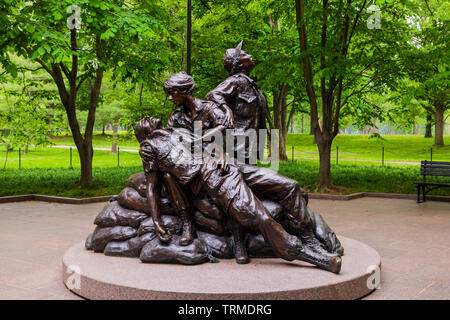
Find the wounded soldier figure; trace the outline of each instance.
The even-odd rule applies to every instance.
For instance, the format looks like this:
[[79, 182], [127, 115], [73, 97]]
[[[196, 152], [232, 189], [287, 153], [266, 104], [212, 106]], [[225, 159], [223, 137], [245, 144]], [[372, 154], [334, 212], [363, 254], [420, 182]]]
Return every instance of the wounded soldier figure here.
[[[227, 163], [227, 170], [223, 170], [216, 160], [200, 162], [188, 150], [184, 153], [178, 136], [174, 134], [172, 128], [165, 129], [159, 119], [147, 117], [138, 122], [135, 127], [135, 134], [140, 144], [140, 154], [143, 162], [147, 185], [147, 200], [149, 204], [149, 210], [160, 238], [170, 241], [170, 233], [164, 229], [161, 219], [159, 195], [161, 175], [170, 174], [189, 194], [186, 196], [194, 198], [201, 192], [206, 193], [210, 199], [223, 213], [231, 218], [244, 228], [261, 234], [277, 256], [289, 261], [298, 260], [308, 262], [318, 267], [335, 273], [339, 273], [342, 261], [340, 255], [343, 250], [335, 236], [332, 250], [326, 248], [314, 232], [314, 222], [301, 189], [296, 181], [285, 177], [269, 169], [243, 164]], [[271, 200], [282, 205], [288, 222], [285, 228], [279, 223], [273, 219], [268, 211], [263, 205], [260, 198]], [[217, 159], [224, 159], [220, 155]]]

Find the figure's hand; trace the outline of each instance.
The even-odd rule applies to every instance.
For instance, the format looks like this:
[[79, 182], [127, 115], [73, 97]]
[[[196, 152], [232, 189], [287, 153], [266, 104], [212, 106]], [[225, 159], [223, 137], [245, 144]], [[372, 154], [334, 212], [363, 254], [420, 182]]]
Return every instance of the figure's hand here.
[[171, 241], [172, 237], [172, 235], [168, 229], [167, 231], [160, 225], [156, 225], [156, 230], [159, 240], [165, 243], [169, 243]]
[[206, 161], [206, 166], [210, 169], [218, 169], [221, 176], [229, 172], [229, 166], [228, 162], [226, 158], [226, 155], [227, 154], [223, 153], [218, 156], [214, 157], [208, 157]]
[[143, 159], [147, 159], [152, 157], [152, 152], [151, 154], [150, 150], [140, 149], [139, 153], [141, 158]]
[[220, 168], [220, 175], [223, 176], [223, 175], [228, 173], [229, 171], [229, 166], [226, 155], [225, 153], [222, 153], [221, 160], [219, 160], [218, 164], [218, 168]]
[[232, 113], [230, 108], [229, 110], [228, 106], [226, 109], [225, 107], [225, 113], [223, 123], [228, 124], [229, 124], [233, 125], [234, 121], [234, 119]]

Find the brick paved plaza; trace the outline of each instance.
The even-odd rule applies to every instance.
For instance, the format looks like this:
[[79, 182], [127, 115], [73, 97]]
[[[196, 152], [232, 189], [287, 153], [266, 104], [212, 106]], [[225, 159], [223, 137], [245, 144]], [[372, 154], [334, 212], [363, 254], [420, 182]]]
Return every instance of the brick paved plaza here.
[[[413, 200], [369, 198], [361, 198], [352, 201], [310, 200], [310, 207], [323, 215], [325, 219], [338, 234], [366, 243], [378, 251], [382, 260], [382, 279], [381, 288], [364, 299], [450, 299], [450, 203], [430, 201], [419, 205]], [[51, 203], [35, 201], [0, 204], [0, 299], [81, 299], [65, 288], [62, 282], [61, 267], [61, 260], [65, 251], [74, 244], [83, 240], [93, 229], [92, 221], [106, 203], [74, 205]]]

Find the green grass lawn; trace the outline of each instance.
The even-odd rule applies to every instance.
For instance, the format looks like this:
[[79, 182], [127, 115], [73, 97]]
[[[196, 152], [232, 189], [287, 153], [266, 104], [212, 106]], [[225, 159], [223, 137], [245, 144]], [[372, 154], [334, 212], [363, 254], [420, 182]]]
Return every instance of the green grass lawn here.
[[[333, 140], [332, 151], [332, 158], [334, 162], [336, 158], [336, 147], [339, 147], [339, 161], [357, 159], [381, 162], [382, 156], [382, 147], [384, 147], [384, 155], [386, 161], [413, 161], [418, 162], [422, 160], [430, 160], [430, 149], [434, 143], [434, 138], [423, 138], [423, 136], [403, 135], [382, 135], [384, 140], [376, 138], [369, 138], [369, 135], [339, 135]], [[292, 156], [292, 145], [294, 148], [294, 158], [299, 159], [318, 158], [318, 151], [317, 146], [313, 144], [313, 136], [306, 134], [288, 134], [287, 141], [287, 153], [290, 160]], [[112, 136], [110, 132], [106, 132], [106, 136], [99, 133], [94, 135], [93, 143], [94, 147], [111, 148]], [[120, 132], [118, 144], [120, 148], [139, 150], [139, 145], [134, 137], [129, 138], [125, 138], [126, 132]], [[450, 146], [442, 148], [433, 147], [433, 160], [440, 161], [450, 161]], [[71, 137], [57, 137], [52, 140], [57, 145], [75, 146]], [[444, 140], [450, 145], [450, 135], [445, 135]]]
[[[430, 149], [434, 143], [434, 138], [424, 138], [423, 136], [403, 135], [382, 135], [384, 140], [376, 138], [369, 138], [369, 135], [338, 135], [334, 140], [332, 146], [332, 158], [335, 162], [336, 156], [336, 147], [338, 147], [339, 153], [339, 160], [350, 159], [355, 159], [372, 160], [381, 162], [382, 156], [382, 147], [384, 147], [384, 156], [386, 161], [413, 161], [430, 160]], [[287, 149], [288, 157], [291, 158], [292, 145], [294, 148], [294, 158], [318, 158], [318, 153], [317, 146], [313, 144], [313, 136], [306, 134], [288, 134], [287, 141]], [[438, 161], [450, 161], [450, 146], [439, 148], [433, 147], [433, 160]], [[446, 135], [443, 140], [450, 145], [450, 135]]]
[[[339, 146], [339, 164], [347, 163], [368, 164], [381, 165], [382, 147], [385, 147], [385, 161], [414, 161], [429, 160], [433, 139], [426, 139], [421, 136], [404, 136], [396, 135], [384, 136], [386, 140], [376, 139], [371, 139], [366, 135], [338, 135], [334, 141], [332, 158], [332, 163], [336, 163], [336, 146]], [[63, 168], [70, 167], [70, 149], [35, 147], [30, 147], [28, 154], [21, 156], [21, 168], [48, 168], [52, 167]], [[313, 136], [304, 134], [289, 134], [287, 140], [287, 151], [290, 160], [292, 155], [292, 146], [294, 146], [294, 158], [298, 160], [318, 159], [317, 146], [313, 144]], [[138, 150], [139, 146], [135, 138], [127, 140], [122, 139], [118, 143], [120, 149], [119, 166], [137, 166], [141, 164], [138, 153], [129, 152], [123, 150]], [[94, 150], [93, 167], [117, 167], [117, 154], [112, 154], [108, 151]], [[72, 167], [80, 167], [78, 154], [71, 137], [58, 137], [52, 140], [58, 145], [73, 146], [72, 155]], [[441, 148], [433, 148], [433, 160], [450, 161], [450, 146]], [[111, 148], [111, 136], [98, 134], [94, 136], [93, 142], [94, 147]], [[19, 168], [19, 153], [17, 148], [9, 154], [6, 168]], [[0, 168], [3, 168], [6, 153], [4, 144], [0, 149]], [[403, 167], [407, 165], [417, 167], [417, 164], [395, 164], [390, 165]], [[367, 160], [359, 162], [351, 161], [355, 159]], [[446, 140], [450, 142], [450, 136], [446, 136]]]
[[142, 166], [133, 166], [127, 167], [93, 168], [93, 184], [85, 188], [81, 188], [76, 186], [80, 176], [80, 169], [58, 168], [36, 168], [23, 170], [15, 169], [11, 169], [4, 171], [0, 171], [0, 196], [31, 194], [38, 194], [60, 196], [80, 198], [97, 196], [118, 194], [124, 187], [129, 176], [135, 173], [142, 171]]
[[[110, 148], [113, 141], [113, 136], [111, 131], [105, 131], [105, 135], [101, 134], [101, 132], [95, 132], [93, 136], [93, 146], [100, 148]], [[131, 137], [127, 136], [127, 131], [120, 131], [118, 135], [119, 135], [119, 140], [118, 138], [117, 145], [121, 148], [132, 149], [139, 150], [139, 144], [134, 136]], [[66, 136], [62, 137], [58, 136], [51, 139], [55, 145], [75, 146], [72, 136]]]
[[[50, 195], [74, 197], [83, 197], [118, 194], [125, 186], [127, 178], [132, 174], [142, 171], [142, 166], [132, 166], [128, 167], [115, 167], [93, 168], [94, 185], [82, 189], [76, 186], [80, 173], [79, 169], [59, 168], [11, 169], [4, 171], [0, 171], [0, 196], [27, 194], [33, 193]], [[419, 167], [409, 167], [387, 166], [383, 167], [371, 165], [340, 164], [332, 166], [332, 177], [334, 184], [348, 188], [343, 193], [347, 194], [364, 191], [372, 192], [407, 193], [415, 194], [416, 190], [413, 182], [420, 179]], [[316, 181], [318, 172], [318, 163], [313, 160], [304, 160], [291, 163], [281, 163], [279, 173], [298, 181], [301, 186], [311, 185]], [[450, 196], [449, 188], [435, 190], [430, 194], [436, 194]], [[446, 179], [433, 179], [440, 182]]]
[[[70, 168], [70, 149], [50, 148], [39, 147], [35, 148], [29, 148], [28, 154], [23, 154], [23, 150], [21, 153], [20, 165], [22, 169], [37, 168]], [[93, 164], [93, 168], [117, 167], [119, 161], [119, 166], [123, 167], [138, 166], [142, 164], [139, 154], [136, 152], [119, 151], [119, 156], [116, 154], [112, 154], [108, 151], [98, 150], [94, 150]], [[6, 169], [12, 169], [19, 168], [19, 153], [18, 149], [8, 152], [8, 159], [6, 163]], [[79, 156], [76, 148], [73, 146], [72, 153], [72, 167], [76, 168], [80, 168]], [[0, 168], [4, 167], [6, 152], [0, 149]]]
[[[122, 150], [119, 155], [110, 153], [109, 151], [95, 150], [93, 162], [94, 172], [94, 185], [83, 190], [75, 186], [79, 176], [79, 160], [76, 148], [72, 150], [72, 169], [70, 169], [70, 149], [30, 147], [28, 154], [21, 156], [21, 169], [19, 170], [19, 153], [17, 149], [9, 153], [5, 172], [0, 170], [0, 196], [35, 193], [53, 195], [78, 197], [117, 194], [124, 186], [126, 180], [131, 174], [142, 170], [142, 164], [138, 153], [122, 151], [126, 149], [138, 149], [138, 143], [134, 139], [119, 141], [119, 145]], [[383, 136], [385, 140], [371, 139], [366, 135], [338, 135], [334, 141], [333, 150], [339, 145], [339, 165], [336, 164], [335, 155], [332, 155], [332, 179], [334, 184], [346, 188], [346, 194], [363, 191], [374, 192], [416, 193], [414, 182], [420, 180], [419, 165], [415, 164], [389, 163], [381, 167], [381, 147], [385, 146], [385, 160], [390, 161], [418, 161], [430, 158], [430, 149], [434, 139], [426, 139], [421, 136], [404, 136], [397, 135]], [[301, 158], [293, 162], [281, 163], [279, 172], [298, 181], [301, 186], [313, 185], [318, 175], [318, 161], [307, 158], [318, 158], [317, 146], [313, 144], [313, 137], [309, 135], [289, 134], [287, 143], [289, 159], [291, 155], [291, 145], [295, 148], [295, 156]], [[433, 148], [433, 160], [450, 161], [450, 147]], [[111, 142], [108, 135], [94, 135], [94, 147], [110, 148]], [[73, 145], [72, 137], [59, 137], [54, 139], [55, 144]], [[2, 170], [5, 160], [5, 146], [0, 146], [0, 167]], [[432, 194], [450, 195], [450, 189], [438, 189]], [[345, 159], [364, 159], [372, 162], [344, 160]], [[448, 178], [438, 178], [437, 181], [448, 181]], [[450, 136], [445, 136], [446, 141], [450, 144]]]

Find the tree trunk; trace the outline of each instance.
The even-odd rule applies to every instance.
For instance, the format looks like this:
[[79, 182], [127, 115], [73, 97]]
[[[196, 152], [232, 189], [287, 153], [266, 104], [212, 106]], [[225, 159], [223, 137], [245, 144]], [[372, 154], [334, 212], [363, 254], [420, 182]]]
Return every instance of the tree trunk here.
[[329, 188], [332, 186], [331, 181], [331, 172], [330, 168], [331, 152], [331, 142], [324, 140], [321, 139], [318, 144], [320, 161], [319, 176], [318, 182], [321, 187], [324, 187]]
[[7, 144], [6, 147], [6, 152], [4, 164], [3, 171], [6, 171], [6, 166], [8, 158], [9, 148], [9, 144]]
[[425, 136], [423, 137], [427, 138], [431, 138], [432, 136], [432, 114], [429, 112], [427, 112], [426, 121]]
[[287, 125], [287, 103], [286, 101], [287, 97], [288, 89], [287, 85], [277, 85], [273, 92], [273, 101], [274, 129], [279, 129], [279, 153], [280, 161], [287, 161], [288, 159], [286, 151]]
[[24, 155], [28, 154], [29, 145], [28, 141], [25, 145], [24, 150]]
[[374, 118], [376, 119], [373, 119], [373, 126], [371, 128], [370, 133], [378, 133], [377, 123], [378, 119]]
[[116, 115], [114, 119], [113, 132], [113, 140], [111, 150], [112, 155], [117, 153], [117, 142], [116, 142], [118, 138], [118, 115]]
[[[320, 116], [318, 119], [318, 126], [320, 130], [322, 130], [322, 126], [320, 120]], [[313, 144], [317, 144], [317, 137], [318, 136], [314, 135]], [[313, 130], [313, 125], [311, 122], [311, 127], [312, 129], [310, 130]]]
[[304, 115], [302, 112], [301, 117], [301, 132], [303, 135], [304, 131]]
[[93, 152], [92, 141], [87, 142], [86, 140], [84, 143], [83, 141], [81, 148], [81, 153], [79, 148], [78, 148], [80, 159], [81, 171], [81, 175], [79, 184], [82, 186], [88, 185], [92, 184], [93, 181], [92, 168]]
[[445, 109], [443, 105], [441, 104], [436, 104], [435, 107], [435, 146], [444, 146], [444, 113]]
[[295, 116], [293, 116], [292, 119], [291, 124], [290, 122], [291, 126], [291, 133], [295, 133], [294, 126], [294, 120]]

